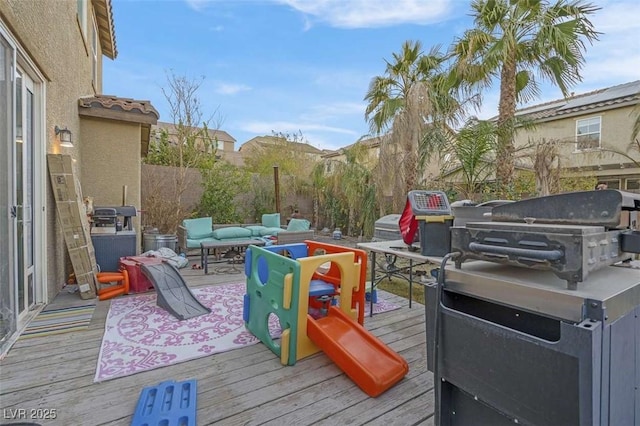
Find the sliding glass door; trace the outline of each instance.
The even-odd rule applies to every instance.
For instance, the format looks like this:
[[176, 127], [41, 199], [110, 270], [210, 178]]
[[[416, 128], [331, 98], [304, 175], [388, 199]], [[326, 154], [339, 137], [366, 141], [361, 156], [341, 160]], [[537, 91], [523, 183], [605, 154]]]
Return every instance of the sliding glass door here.
[[13, 242], [14, 238], [13, 225], [14, 221], [13, 198], [13, 166], [11, 145], [14, 141], [13, 124], [14, 87], [12, 73], [15, 58], [13, 50], [6, 39], [0, 34], [0, 201], [2, 209], [0, 216], [0, 265], [0, 349], [4, 346], [7, 340], [16, 330], [17, 314], [14, 299], [15, 291], [13, 276], [13, 265], [14, 255], [12, 250], [14, 246]]
[[13, 336], [32, 316], [35, 305], [46, 301], [46, 281], [44, 275], [44, 231], [45, 209], [43, 175], [46, 171], [44, 160], [44, 91], [43, 78], [0, 21], [0, 201], [2, 209], [0, 215], [0, 354], [7, 349]]

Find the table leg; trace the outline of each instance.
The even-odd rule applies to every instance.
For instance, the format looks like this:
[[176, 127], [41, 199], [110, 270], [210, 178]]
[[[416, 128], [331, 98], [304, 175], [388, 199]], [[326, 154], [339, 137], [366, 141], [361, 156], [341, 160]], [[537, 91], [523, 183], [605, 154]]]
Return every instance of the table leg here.
[[204, 253], [204, 266], [203, 264], [204, 274], [207, 275], [208, 273], [208, 262], [209, 248], [206, 248], [205, 252]]
[[412, 304], [412, 299], [413, 279], [413, 260], [409, 258], [409, 265], [410, 263], [409, 270], [409, 308], [411, 308]]
[[374, 298], [373, 296], [374, 288], [376, 280], [376, 254], [375, 252], [371, 252], [371, 275], [370, 280], [371, 278], [370, 295], [370, 317], [374, 316], [373, 315], [373, 304]]

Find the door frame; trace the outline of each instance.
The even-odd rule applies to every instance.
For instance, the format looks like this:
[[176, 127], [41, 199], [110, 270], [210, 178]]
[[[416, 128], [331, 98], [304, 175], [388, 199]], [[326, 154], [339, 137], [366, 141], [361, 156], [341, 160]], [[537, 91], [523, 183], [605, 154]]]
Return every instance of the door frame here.
[[[46, 248], [47, 244], [47, 232], [46, 177], [47, 171], [46, 154], [47, 148], [46, 115], [46, 80], [44, 76], [4, 23], [0, 19], [0, 33], [13, 50], [14, 64], [11, 72], [12, 76], [14, 96], [14, 104], [12, 108], [15, 112], [15, 88], [16, 72], [18, 68], [33, 82], [34, 101], [33, 106], [33, 194], [32, 206], [33, 219], [33, 261], [34, 265], [33, 276], [35, 284], [34, 305], [48, 303], [48, 285]], [[17, 221], [13, 220], [10, 224], [8, 242], [12, 259], [10, 259], [10, 271], [13, 288], [13, 307], [16, 323], [16, 331], [20, 331], [25, 325], [26, 320], [24, 315], [19, 317], [18, 308], [17, 274], [24, 271], [18, 271], [17, 264], [17, 258], [14, 254], [17, 247], [17, 237], [16, 233]], [[10, 141], [11, 169], [7, 171], [9, 177], [10, 205], [15, 205], [16, 199], [15, 187], [16, 183], [14, 179], [16, 163], [15, 150], [15, 113], [10, 127], [12, 127]]]

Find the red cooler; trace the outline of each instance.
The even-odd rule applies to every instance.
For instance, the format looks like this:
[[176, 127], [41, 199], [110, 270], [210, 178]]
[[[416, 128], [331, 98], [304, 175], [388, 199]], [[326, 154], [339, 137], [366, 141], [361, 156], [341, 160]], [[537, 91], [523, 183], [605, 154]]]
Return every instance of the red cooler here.
[[153, 283], [142, 273], [140, 266], [142, 264], [158, 264], [162, 262], [161, 258], [141, 256], [130, 256], [128, 257], [123, 257], [119, 259], [120, 267], [126, 268], [129, 278], [129, 293], [137, 293], [146, 292], [154, 289]]

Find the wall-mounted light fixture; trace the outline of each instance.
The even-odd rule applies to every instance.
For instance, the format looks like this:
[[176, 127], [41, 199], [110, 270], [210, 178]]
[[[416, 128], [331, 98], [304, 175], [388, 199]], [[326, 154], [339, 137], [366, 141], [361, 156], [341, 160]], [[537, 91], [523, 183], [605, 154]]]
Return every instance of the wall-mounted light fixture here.
[[65, 147], [73, 147], [72, 136], [72, 135], [71, 131], [66, 128], [62, 129], [56, 125], [55, 128], [55, 134], [60, 137], [59, 138], [60, 142], [60, 146]]

